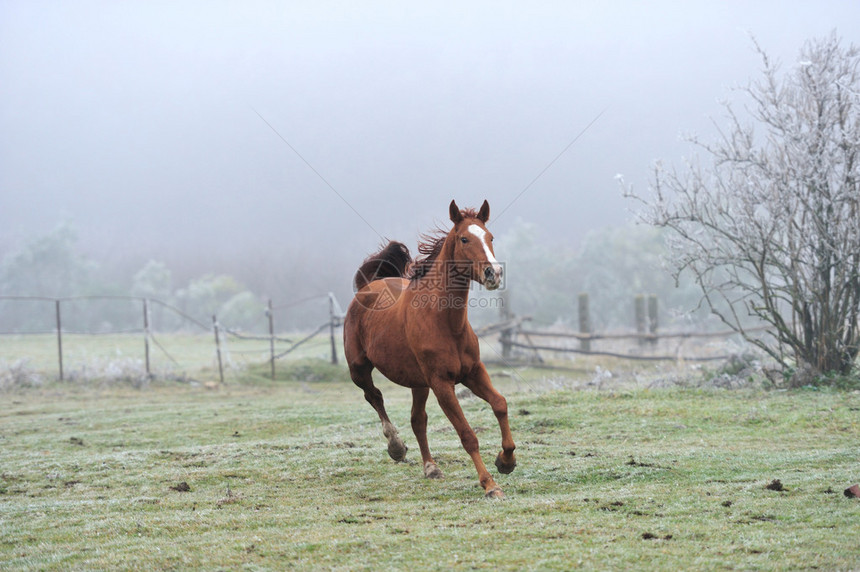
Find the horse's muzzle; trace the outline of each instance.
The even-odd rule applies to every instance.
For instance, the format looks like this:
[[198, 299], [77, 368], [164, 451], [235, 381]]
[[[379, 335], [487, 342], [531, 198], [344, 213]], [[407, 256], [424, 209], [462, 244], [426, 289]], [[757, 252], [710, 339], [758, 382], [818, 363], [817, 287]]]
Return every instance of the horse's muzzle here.
[[503, 271], [502, 266], [498, 264], [493, 264], [484, 268], [483, 277], [484, 277], [483, 286], [488, 290], [495, 290], [500, 288]]

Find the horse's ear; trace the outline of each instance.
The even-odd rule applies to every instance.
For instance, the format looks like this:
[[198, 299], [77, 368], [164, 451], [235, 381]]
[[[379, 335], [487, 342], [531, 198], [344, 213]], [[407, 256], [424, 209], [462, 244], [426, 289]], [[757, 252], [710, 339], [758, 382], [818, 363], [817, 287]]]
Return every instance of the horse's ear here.
[[456, 224], [463, 220], [462, 214], [459, 208], [456, 204], [455, 200], [452, 200], [449, 207], [449, 215], [452, 222]]
[[478, 213], [477, 217], [482, 223], [486, 223], [489, 219], [490, 209], [488, 201], [485, 199]]

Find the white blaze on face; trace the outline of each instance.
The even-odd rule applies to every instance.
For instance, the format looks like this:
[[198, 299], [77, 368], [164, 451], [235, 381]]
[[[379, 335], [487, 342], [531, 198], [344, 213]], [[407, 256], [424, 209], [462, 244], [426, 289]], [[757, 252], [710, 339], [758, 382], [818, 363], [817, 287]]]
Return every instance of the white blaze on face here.
[[488, 261], [491, 265], [497, 277], [501, 277], [502, 268], [501, 266], [494, 256], [490, 248], [486, 237], [487, 233], [485, 230], [478, 225], [474, 224], [468, 226], [467, 230], [478, 239], [481, 243]]

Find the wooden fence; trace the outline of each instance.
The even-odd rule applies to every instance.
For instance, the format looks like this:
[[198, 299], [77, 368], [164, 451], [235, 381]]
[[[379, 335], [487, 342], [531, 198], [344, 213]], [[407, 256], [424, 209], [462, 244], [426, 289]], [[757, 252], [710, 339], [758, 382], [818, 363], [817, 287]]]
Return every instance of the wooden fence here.
[[[660, 341], [681, 340], [727, 339], [739, 334], [733, 330], [725, 330], [705, 332], [687, 331], [680, 332], [662, 331], [659, 328], [657, 295], [637, 295], [633, 301], [633, 323], [636, 330], [627, 332], [599, 333], [593, 332], [588, 295], [583, 293], [578, 296], [578, 319], [579, 331], [527, 328], [526, 323], [531, 321], [530, 317], [513, 315], [509, 306], [503, 305], [500, 322], [475, 330], [482, 339], [498, 333], [502, 359], [509, 362], [514, 360], [514, 350], [523, 350], [529, 354], [527, 361], [544, 362], [541, 352], [603, 356], [625, 359], [651, 361], [718, 361], [730, 359], [731, 355], [723, 353], [705, 355], [684, 353], [680, 342], [672, 355], [659, 353]], [[599, 342], [627, 342], [628, 351], [624, 352], [613, 349], [595, 349]], [[767, 327], [748, 328], [747, 333], [766, 332]], [[576, 348], [558, 343], [565, 340], [577, 340]]]

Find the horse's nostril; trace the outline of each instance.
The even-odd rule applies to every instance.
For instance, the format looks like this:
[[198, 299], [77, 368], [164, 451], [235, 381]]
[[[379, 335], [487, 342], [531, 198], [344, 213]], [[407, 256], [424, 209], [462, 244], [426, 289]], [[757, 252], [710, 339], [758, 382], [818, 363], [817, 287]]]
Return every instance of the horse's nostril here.
[[494, 270], [490, 267], [486, 267], [484, 273], [486, 279], [492, 279], [494, 276]]

